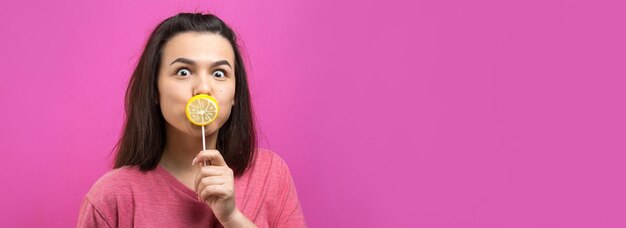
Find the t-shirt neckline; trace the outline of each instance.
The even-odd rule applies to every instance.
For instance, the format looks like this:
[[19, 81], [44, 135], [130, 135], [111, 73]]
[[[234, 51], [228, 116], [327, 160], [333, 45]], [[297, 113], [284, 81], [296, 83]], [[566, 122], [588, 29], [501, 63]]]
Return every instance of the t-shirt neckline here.
[[158, 174], [164, 178], [169, 184], [183, 192], [188, 195], [194, 199], [197, 199], [197, 195], [196, 192], [189, 188], [177, 179], [168, 171], [159, 164], [158, 164], [155, 170], [157, 174]]

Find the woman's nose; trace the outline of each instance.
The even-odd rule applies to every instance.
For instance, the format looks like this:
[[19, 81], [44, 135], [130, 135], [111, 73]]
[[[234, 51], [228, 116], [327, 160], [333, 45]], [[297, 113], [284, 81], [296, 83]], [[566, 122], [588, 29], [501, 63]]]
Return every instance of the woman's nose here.
[[205, 75], [198, 75], [200, 76], [195, 79], [197, 79], [195, 84], [194, 89], [193, 96], [201, 94], [205, 94], [213, 96], [212, 95], [212, 91], [209, 77]]

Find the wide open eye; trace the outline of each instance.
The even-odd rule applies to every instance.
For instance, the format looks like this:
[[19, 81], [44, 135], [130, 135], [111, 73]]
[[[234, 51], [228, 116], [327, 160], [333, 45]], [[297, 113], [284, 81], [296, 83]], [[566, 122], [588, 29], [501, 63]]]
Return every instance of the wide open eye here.
[[187, 69], [183, 68], [181, 70], [180, 68], [177, 72], [177, 75], [180, 76], [187, 76], [191, 75], [191, 72]]
[[220, 78], [224, 78], [226, 75], [224, 71], [220, 70], [217, 70], [213, 72], [213, 76]]

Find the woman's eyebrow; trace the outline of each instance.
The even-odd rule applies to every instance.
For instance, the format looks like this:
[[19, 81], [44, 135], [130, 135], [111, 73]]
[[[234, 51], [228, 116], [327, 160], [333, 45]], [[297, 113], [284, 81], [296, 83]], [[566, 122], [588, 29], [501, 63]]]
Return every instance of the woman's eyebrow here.
[[[177, 58], [177, 59], [173, 61], [173, 62], [169, 64], [171, 65], [175, 63], [178, 62], [191, 65], [196, 65], [195, 61], [185, 58]], [[231, 64], [226, 60], [220, 60], [211, 64], [211, 67], [213, 67], [221, 65], [227, 65], [231, 68], [232, 68]]]

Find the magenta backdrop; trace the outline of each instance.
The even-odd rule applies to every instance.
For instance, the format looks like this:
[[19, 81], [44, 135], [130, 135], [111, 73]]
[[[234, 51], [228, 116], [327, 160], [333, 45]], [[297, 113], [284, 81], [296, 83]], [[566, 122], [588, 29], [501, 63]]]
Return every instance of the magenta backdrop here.
[[110, 152], [119, 135], [123, 119], [123, 95], [127, 80], [150, 30], [161, 20], [180, 11], [212, 11], [230, 23], [244, 40], [250, 68], [253, 97], [262, 133], [262, 144], [280, 154], [290, 165], [307, 221], [313, 227], [626, 227], [626, 79], [626, 9], [624, 1], [560, 0], [504, 1], [495, 0], [361, 1], [148, 1], [12, 1], [0, 2], [0, 94], [2, 107], [0, 220], [3, 227], [75, 227], [80, 201], [96, 179], [109, 169]]

